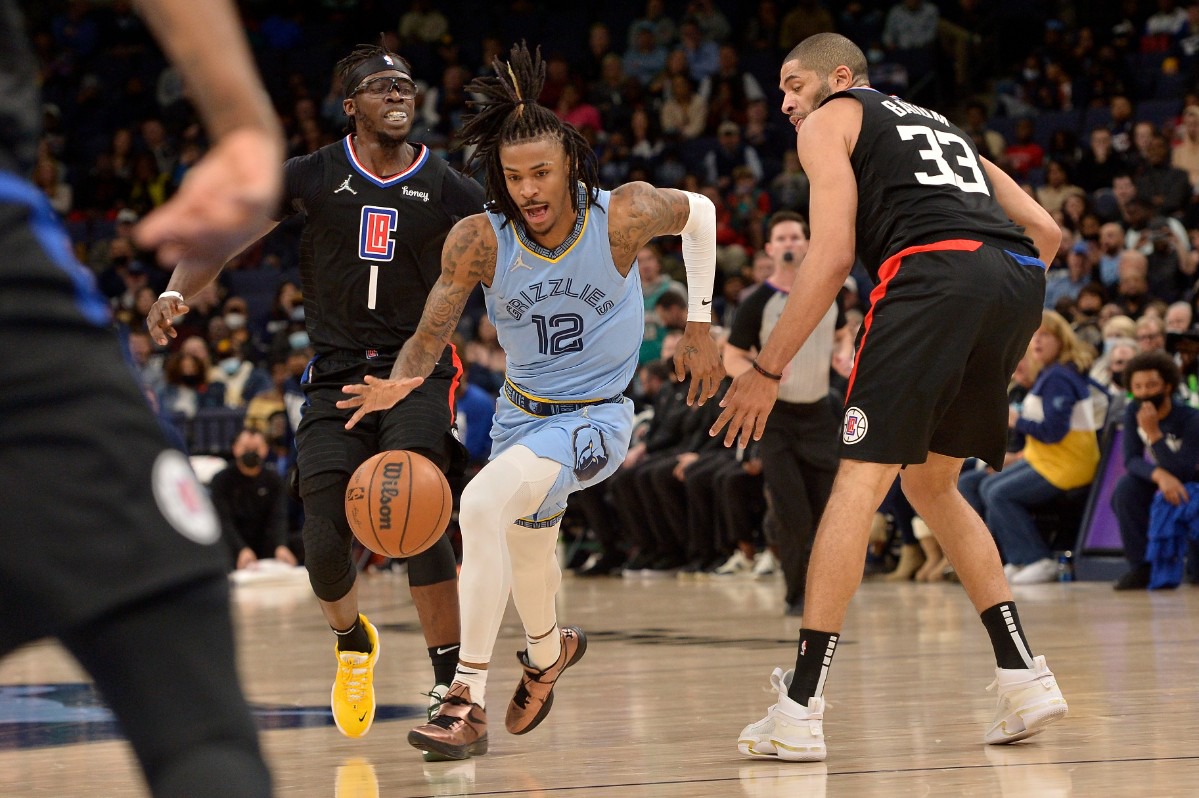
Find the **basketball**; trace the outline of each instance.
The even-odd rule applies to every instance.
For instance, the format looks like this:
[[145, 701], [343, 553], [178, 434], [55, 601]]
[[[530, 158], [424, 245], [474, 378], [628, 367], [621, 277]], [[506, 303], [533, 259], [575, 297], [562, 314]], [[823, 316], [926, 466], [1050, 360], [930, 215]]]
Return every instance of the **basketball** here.
[[345, 497], [345, 510], [349, 524], [356, 538], [367, 548], [376, 553], [395, 558], [411, 557], [429, 548], [445, 532], [452, 510], [452, 496], [447, 480], [438, 467], [425, 457], [408, 451], [383, 451], [363, 462], [350, 478]]

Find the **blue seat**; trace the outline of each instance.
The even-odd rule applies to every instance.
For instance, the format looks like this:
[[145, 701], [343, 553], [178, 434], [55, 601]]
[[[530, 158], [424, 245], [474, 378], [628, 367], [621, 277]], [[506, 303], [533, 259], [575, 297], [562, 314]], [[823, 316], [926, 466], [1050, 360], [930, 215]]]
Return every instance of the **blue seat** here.
[[199, 408], [190, 422], [189, 449], [192, 455], [214, 455], [228, 457], [232, 454], [232, 445], [234, 438], [244, 425], [244, 411], [226, 407]]

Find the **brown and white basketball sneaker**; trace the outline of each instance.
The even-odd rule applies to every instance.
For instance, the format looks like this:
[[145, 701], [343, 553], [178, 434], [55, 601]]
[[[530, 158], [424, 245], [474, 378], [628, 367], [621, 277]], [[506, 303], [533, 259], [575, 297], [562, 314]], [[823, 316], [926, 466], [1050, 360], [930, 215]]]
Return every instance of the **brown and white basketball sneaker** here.
[[408, 743], [416, 748], [448, 759], [459, 760], [487, 753], [488, 747], [486, 714], [484, 709], [471, 701], [469, 687], [456, 681], [450, 688], [435, 715], [425, 724], [412, 729], [408, 735]]
[[573, 665], [584, 655], [587, 647], [586, 636], [577, 626], [561, 627], [561, 651], [556, 662], [544, 670], [539, 670], [529, 664], [526, 651], [518, 652], [518, 657], [524, 672], [507, 710], [505, 724], [508, 731], [513, 734], [524, 734], [532, 730], [544, 720], [552, 706], [554, 685], [564, 670]]

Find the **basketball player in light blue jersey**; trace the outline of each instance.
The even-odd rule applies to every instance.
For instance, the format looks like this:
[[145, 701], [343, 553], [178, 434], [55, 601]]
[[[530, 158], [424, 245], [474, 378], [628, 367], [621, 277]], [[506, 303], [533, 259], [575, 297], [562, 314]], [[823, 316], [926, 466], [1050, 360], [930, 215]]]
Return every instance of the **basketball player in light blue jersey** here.
[[599, 190], [596, 157], [580, 134], [536, 101], [545, 79], [544, 64], [522, 44], [513, 48], [509, 63], [494, 61], [497, 77], [476, 79], [467, 90], [482, 98], [461, 132], [463, 144], [478, 146], [470, 162], [486, 170], [488, 210], [457, 222], [444, 244], [442, 274], [429, 296], [418, 331], [402, 348], [390, 378], [346, 387], [342, 407], [357, 409], [348, 427], [370, 412], [393, 407], [429, 374], [454, 329], [473, 287], [485, 285], [488, 311], [507, 356], [507, 373], [494, 422], [492, 461], [465, 487], [459, 517], [464, 545], [460, 589], [462, 647], [454, 683], [435, 717], [408, 734], [412, 746], [457, 760], [487, 752], [485, 679], [510, 591], [527, 635], [527, 648], [518, 655], [523, 673], [506, 713], [505, 726], [513, 735], [532, 731], [550, 711], [557, 677], [582, 657], [588, 645], [581, 629], [558, 626], [554, 600], [561, 577], [555, 553], [559, 524], [569, 494], [608, 478], [625, 458], [632, 427], [632, 403], [621, 395], [635, 374], [643, 324], [643, 304], [635, 254], [655, 236], [681, 234], [689, 295], [688, 324], [674, 361], [679, 380], [691, 371], [688, 401], [702, 403], [713, 395], [725, 374], [710, 329], [715, 260], [715, 208], [702, 196], [633, 182], [610, 192]]

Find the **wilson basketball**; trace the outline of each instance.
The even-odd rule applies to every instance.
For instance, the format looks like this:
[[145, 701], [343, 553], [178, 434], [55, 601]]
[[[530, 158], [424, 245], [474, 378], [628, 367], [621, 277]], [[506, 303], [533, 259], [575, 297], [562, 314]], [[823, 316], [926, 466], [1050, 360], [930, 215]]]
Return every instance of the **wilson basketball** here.
[[411, 557], [426, 550], [444, 533], [451, 515], [452, 499], [449, 484], [439, 468], [424, 456], [407, 451], [383, 451], [363, 462], [350, 478], [345, 497], [345, 510], [350, 527], [359, 541], [371, 551], [393, 558]]

